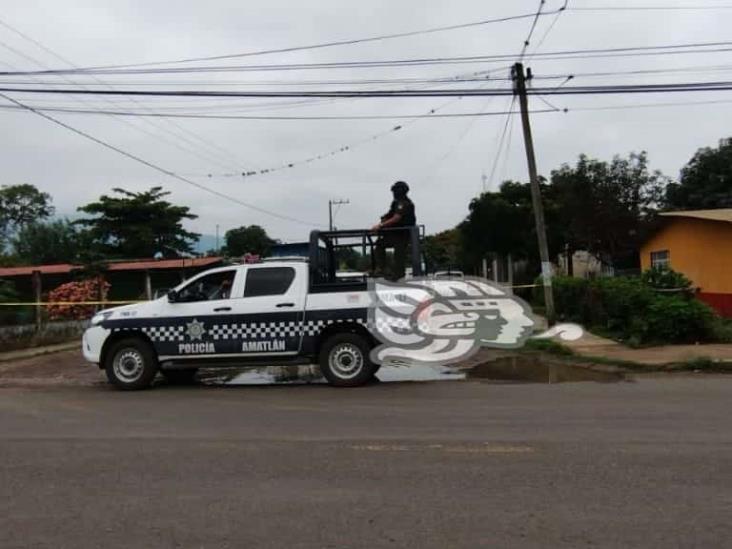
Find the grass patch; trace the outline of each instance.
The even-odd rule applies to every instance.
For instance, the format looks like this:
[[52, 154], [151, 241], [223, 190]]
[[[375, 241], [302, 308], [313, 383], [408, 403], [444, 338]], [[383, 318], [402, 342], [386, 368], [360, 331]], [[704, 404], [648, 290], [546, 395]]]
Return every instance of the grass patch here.
[[551, 339], [528, 339], [523, 348], [530, 351], [538, 351], [559, 356], [574, 356], [574, 351], [568, 347]]

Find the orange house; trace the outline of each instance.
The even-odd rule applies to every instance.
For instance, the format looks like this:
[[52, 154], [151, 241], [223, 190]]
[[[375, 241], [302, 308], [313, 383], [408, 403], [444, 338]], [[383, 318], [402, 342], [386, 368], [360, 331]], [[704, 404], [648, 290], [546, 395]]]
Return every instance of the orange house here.
[[689, 278], [698, 289], [698, 297], [718, 311], [723, 316], [732, 317], [732, 209], [707, 210], [667, 212], [659, 214], [666, 218], [662, 228], [646, 241], [641, 250], [641, 266], [643, 270], [656, 266], [667, 266]]

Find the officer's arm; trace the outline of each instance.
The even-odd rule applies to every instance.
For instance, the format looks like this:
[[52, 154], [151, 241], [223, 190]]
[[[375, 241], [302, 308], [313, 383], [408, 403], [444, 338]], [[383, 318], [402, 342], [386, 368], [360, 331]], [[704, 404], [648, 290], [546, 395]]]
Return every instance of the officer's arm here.
[[394, 208], [394, 214], [390, 215], [382, 216], [380, 223], [371, 228], [374, 230], [378, 230], [383, 228], [387, 228], [396, 224], [400, 222], [402, 219], [404, 208], [403, 202], [397, 202]]
[[395, 213], [394, 215], [383, 221], [379, 224], [379, 228], [387, 228], [394, 225], [398, 224], [402, 219], [402, 213]]

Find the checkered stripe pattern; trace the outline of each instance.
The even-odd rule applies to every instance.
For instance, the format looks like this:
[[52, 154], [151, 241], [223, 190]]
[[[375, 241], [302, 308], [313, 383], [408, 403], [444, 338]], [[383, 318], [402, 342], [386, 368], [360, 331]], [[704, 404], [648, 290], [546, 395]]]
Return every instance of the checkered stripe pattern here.
[[[298, 322], [255, 322], [249, 323], [215, 324], [204, 328], [203, 340], [221, 341], [243, 339], [278, 339], [303, 336], [312, 337], [319, 335], [325, 328], [333, 324], [348, 322], [353, 322], [366, 326], [371, 326], [365, 318], [340, 318], [332, 319], [311, 320], [303, 324]], [[154, 342], [183, 342], [187, 340], [185, 325], [180, 326], [154, 326], [142, 327], [141, 330]], [[126, 328], [114, 328], [114, 331], [124, 331]]]
[[362, 318], [343, 318], [341, 319], [328, 319], [309, 321], [304, 324], [303, 331], [303, 335], [306, 337], [310, 337], [317, 336], [325, 328], [329, 325], [346, 322], [354, 322], [365, 326], [368, 322]]
[[299, 323], [295, 322], [282, 322], [262, 322], [225, 324], [216, 324], [207, 330], [208, 336], [215, 341], [221, 340], [238, 339], [262, 339], [279, 338], [300, 337]]
[[[183, 342], [185, 339], [185, 326], [149, 326], [147, 327], [142, 327], [141, 331], [147, 335], [152, 342]], [[112, 331], [125, 331], [125, 328], [116, 328]]]

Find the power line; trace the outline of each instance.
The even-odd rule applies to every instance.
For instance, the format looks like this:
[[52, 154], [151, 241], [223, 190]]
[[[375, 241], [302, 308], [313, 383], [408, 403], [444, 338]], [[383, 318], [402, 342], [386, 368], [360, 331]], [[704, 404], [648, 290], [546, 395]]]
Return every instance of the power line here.
[[[298, 46], [214, 56], [193, 57], [166, 61], [161, 61], [132, 64], [105, 65], [101, 66], [89, 67], [82, 70], [153, 66], [208, 61], [212, 61], [256, 56], [326, 48], [336, 46], [351, 45], [384, 40], [456, 30], [535, 17], [535, 13], [527, 13], [498, 18], [482, 20], [459, 24], [436, 27], [426, 29], [361, 38], [342, 40], [302, 46]], [[550, 15], [555, 12], [547, 12], [543, 15]]]
[[[171, 120], [166, 120], [162, 122], [174, 128], [177, 132], [167, 128], [163, 128], [161, 122], [146, 120], [147, 123], [187, 143], [191, 144], [194, 148], [185, 149], [196, 156], [207, 161], [220, 165], [226, 165], [234, 159], [233, 166], [241, 163], [230, 152], [217, 145], [212, 143], [195, 133], [183, 127]], [[74, 63], [48, 47], [39, 41], [0, 19], [0, 25], [24, 39], [50, 55], [77, 70], [78, 68]], [[111, 89], [109, 85], [97, 77], [93, 76], [94, 81]], [[201, 154], [201, 147], [210, 149], [205, 156]], [[146, 108], [133, 98], [132, 102]], [[44, 66], [40, 62], [33, 60], [40, 66]], [[110, 99], [104, 100], [114, 104]]]
[[[208, 162], [211, 162], [225, 168], [227, 165], [214, 158], [204, 156], [196, 149], [188, 148], [163, 136], [157, 135], [150, 131], [130, 121], [119, 118], [118, 121], [153, 138], [164, 142], [188, 154], [191, 154]], [[0, 46], [4, 47], [19, 57], [26, 59], [40, 67], [44, 67], [43, 63], [31, 56], [21, 51], [10, 46], [4, 42], [0, 40]], [[72, 99], [75, 103], [86, 104], [93, 104], [84, 98], [74, 97]], [[63, 80], [70, 84], [78, 85], [67, 76], [62, 76]], [[104, 101], [113, 105], [115, 102], [105, 97]], [[181, 136], [176, 136], [173, 132], [167, 131], [177, 138]], [[156, 125], [150, 121], [145, 121], [154, 126]]]
[[[432, 89], [420, 90], [416, 89], [394, 90], [327, 90], [309, 91], [303, 90], [289, 91], [221, 91], [181, 90], [116, 90], [43, 88], [39, 89], [7, 87], [0, 87], [0, 91], [7, 93], [67, 95], [103, 95], [126, 96], [171, 97], [228, 97], [251, 98], [265, 97], [316, 98], [354, 97], [369, 98], [407, 98], [430, 97], [473, 97], [513, 95], [513, 90], [509, 88], [495, 89], [474, 88], [441, 90]], [[533, 88], [527, 92], [534, 95], [548, 95], [646, 93], [705, 91], [724, 91], [732, 89], [732, 81], [713, 81], [709, 82], [698, 82], [588, 86], [579, 86], [563, 88]]]
[[512, 97], [502, 132], [500, 136], [496, 153], [488, 180], [491, 187], [493, 185], [495, 173], [498, 166], [501, 154], [511, 118], [514, 113], [513, 110], [516, 98], [514, 94]]
[[321, 226], [321, 224], [302, 220], [274, 212], [242, 201], [236, 198], [205, 186], [164, 168], [96, 137], [82, 130], [76, 128], [51, 116], [37, 110], [1, 92], [0, 96], [8, 101], [60, 126], [100, 145], [163, 174], [209, 193], [233, 202], [258, 212], [280, 219], [310, 226]]
[[[149, 117], [227, 120], [271, 120], [294, 121], [315, 121], [372, 120], [426, 119], [462, 118], [488, 117], [509, 114], [511, 113], [506, 111], [485, 111], [461, 113], [451, 113], [439, 114], [435, 113], [419, 114], [356, 115], [270, 116], [226, 115], [144, 112], [98, 110], [51, 107], [35, 107], [38, 111], [72, 114], [107, 115], [114, 116], [124, 116], [145, 118]], [[21, 107], [9, 106], [0, 106], [4, 110], [25, 110]]]
[[702, 6], [608, 6], [586, 7], [575, 7], [569, 8], [569, 11], [588, 12], [626, 11], [693, 11], [716, 10], [723, 10], [732, 9], [732, 5], [704, 5]]
[[[524, 42], [523, 46], [518, 58], [518, 62], [522, 60], [530, 43], [531, 39], [536, 28], [537, 24], [542, 12], [545, 2], [545, 0], [539, 0], [539, 5], [534, 18], [531, 25], [528, 35]], [[560, 9], [557, 13], [561, 13]]]
[[568, 6], [569, 0], [564, 0], [564, 4], [559, 9], [549, 26], [544, 33], [539, 41], [539, 42], [534, 50], [534, 53], [529, 56], [529, 59], [533, 58], [538, 51], [544, 43], [546, 39], [552, 31], [561, 16], [566, 10]]
[[[429, 116], [437, 116], [438, 111], [455, 103], [462, 98], [458, 97], [442, 104], [432, 109], [423, 115], [414, 118], [402, 124], [394, 126], [385, 131], [370, 136], [362, 140], [333, 149], [329, 151], [308, 157], [300, 160], [284, 162], [272, 167], [238, 173], [215, 174], [220, 177], [247, 177], [258, 176], [296, 167], [318, 161], [351, 151], [361, 146], [372, 142], [394, 133], [400, 131], [419, 120]], [[204, 177], [213, 177], [214, 174], [205, 174]]]
[[684, 106], [696, 106], [707, 105], [728, 104], [732, 104], [732, 100], [710, 100], [706, 101], [695, 101], [673, 102], [667, 102], [621, 105], [610, 105], [590, 107], [581, 107], [568, 109], [564, 109], [564, 112], [607, 111], [646, 108], [660, 108]]
[[[40, 71], [0, 71], [0, 76], [56, 75], [67, 74], [83, 75], [102, 74], [106, 75], [207, 73], [214, 72], [240, 72], [255, 71], [345, 69], [391, 67], [495, 62], [515, 60], [516, 54], [496, 54], [488, 55], [399, 59], [367, 61], [348, 61], [294, 64], [210, 66], [143, 69], [100, 70], [92, 68], [88, 69], [56, 69]], [[551, 60], [597, 58], [602, 57], [624, 57], [654, 55], [668, 55], [682, 53], [712, 53], [729, 51], [725, 46], [732, 46], [732, 41], [716, 41], [663, 45], [567, 50], [539, 53], [535, 53], [532, 57]], [[510, 67], [493, 68], [495, 72]]]

